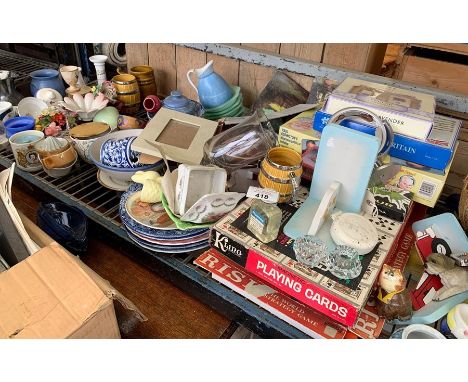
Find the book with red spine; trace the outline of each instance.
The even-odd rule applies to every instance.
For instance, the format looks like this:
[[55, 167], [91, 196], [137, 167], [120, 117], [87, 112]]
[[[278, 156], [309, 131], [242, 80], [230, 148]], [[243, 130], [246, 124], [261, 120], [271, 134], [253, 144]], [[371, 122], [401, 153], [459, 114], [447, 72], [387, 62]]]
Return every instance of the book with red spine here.
[[343, 339], [350, 331], [359, 338], [370, 339], [377, 338], [381, 333], [384, 323], [384, 319], [378, 316], [374, 307], [366, 305], [360, 312], [355, 324], [352, 328], [347, 328], [304, 304], [297, 301], [246, 271], [243, 267], [225, 257], [212, 247], [197, 258], [194, 263], [211, 273], [213, 278], [293, 326], [314, 338], [324, 338]]
[[328, 317], [296, 301], [287, 295], [273, 288], [260, 279], [251, 274], [239, 265], [228, 259], [212, 248], [211, 248], [194, 260], [195, 264], [210, 272], [213, 278], [278, 317], [310, 336], [314, 338], [343, 339], [346, 333], [346, 328]]

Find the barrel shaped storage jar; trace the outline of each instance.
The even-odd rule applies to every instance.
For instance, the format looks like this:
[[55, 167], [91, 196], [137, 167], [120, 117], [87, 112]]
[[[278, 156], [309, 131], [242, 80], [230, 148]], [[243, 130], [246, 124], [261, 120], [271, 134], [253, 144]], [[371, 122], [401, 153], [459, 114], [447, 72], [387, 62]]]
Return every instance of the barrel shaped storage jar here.
[[140, 96], [143, 101], [148, 95], [157, 95], [157, 87], [155, 81], [154, 72], [152, 67], [147, 65], [141, 65], [130, 68], [130, 74], [136, 77], [140, 92]]
[[265, 188], [269, 188], [277, 191], [280, 195], [278, 202], [283, 203], [289, 202], [294, 196], [300, 184], [301, 176], [303, 171], [302, 166], [302, 159], [300, 154], [291, 149], [283, 147], [274, 147], [268, 151], [267, 155], [261, 163], [258, 181], [261, 187]]
[[140, 93], [136, 77], [130, 74], [118, 74], [112, 78], [112, 82], [116, 90], [117, 99], [124, 104], [120, 114], [128, 115], [132, 115], [136, 114], [140, 107]]

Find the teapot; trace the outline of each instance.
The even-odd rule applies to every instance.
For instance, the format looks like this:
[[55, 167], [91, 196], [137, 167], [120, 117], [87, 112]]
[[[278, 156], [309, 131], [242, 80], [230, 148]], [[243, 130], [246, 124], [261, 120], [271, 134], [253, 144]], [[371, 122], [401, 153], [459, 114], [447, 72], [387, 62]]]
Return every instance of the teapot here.
[[[201, 68], [195, 69], [190, 69], [187, 73], [187, 78], [192, 87], [196, 90], [201, 104], [206, 108], [214, 108], [221, 105], [230, 99], [233, 95], [233, 91], [230, 85], [221, 76], [214, 72], [213, 65], [213, 60], [210, 60], [206, 65]], [[191, 78], [191, 73], [195, 73], [198, 78], [198, 88], [193, 82]]]
[[197, 116], [202, 116], [204, 112], [203, 106], [197, 102], [190, 99], [184, 96], [183, 96], [179, 91], [175, 90], [170, 92], [172, 93], [162, 101], [162, 106], [169, 109], [175, 110], [180, 112]]

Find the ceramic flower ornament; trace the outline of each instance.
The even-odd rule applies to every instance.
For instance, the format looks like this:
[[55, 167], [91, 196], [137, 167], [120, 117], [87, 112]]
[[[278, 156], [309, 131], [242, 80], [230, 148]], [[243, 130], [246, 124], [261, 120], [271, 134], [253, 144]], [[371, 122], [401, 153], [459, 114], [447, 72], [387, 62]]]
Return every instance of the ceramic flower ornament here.
[[131, 178], [134, 182], [143, 184], [140, 196], [140, 201], [148, 203], [156, 203], [161, 202], [161, 195], [162, 191], [161, 184], [162, 178], [157, 172], [153, 171], [137, 171]]
[[103, 93], [99, 93], [95, 96], [91, 93], [87, 93], [84, 97], [80, 94], [74, 94], [72, 99], [68, 97], [64, 97], [64, 101], [59, 102], [60, 105], [66, 109], [75, 112], [79, 115], [80, 119], [84, 121], [88, 121], [92, 120], [95, 115], [106, 106], [109, 101]]
[[51, 124], [44, 129], [44, 134], [47, 136], [58, 136], [61, 132], [62, 131], [61, 127], [54, 122], [51, 123]]

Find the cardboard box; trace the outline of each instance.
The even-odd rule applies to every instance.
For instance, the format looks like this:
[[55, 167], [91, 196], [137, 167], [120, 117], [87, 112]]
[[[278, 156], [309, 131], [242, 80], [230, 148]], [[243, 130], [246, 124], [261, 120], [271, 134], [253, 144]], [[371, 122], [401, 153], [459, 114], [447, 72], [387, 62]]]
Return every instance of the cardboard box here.
[[303, 158], [302, 166], [304, 171], [303, 178], [311, 180], [313, 169], [318, 148], [312, 151], [308, 149], [308, 142], [313, 142], [315, 145], [320, 139], [321, 134], [312, 129], [312, 125], [316, 110], [309, 110], [304, 112], [303, 112], [280, 126], [278, 137], [278, 144], [281, 146], [290, 148], [299, 153]]
[[372, 111], [382, 119], [387, 121], [396, 133], [418, 139], [425, 140], [430, 133], [435, 113], [435, 97], [427, 94], [398, 88], [391, 86], [348, 77], [330, 94], [323, 111], [329, 114], [333, 114], [347, 107], [360, 107]]
[[114, 310], [113, 303], [64, 249], [57, 244], [50, 244], [0, 275], [0, 338], [121, 338]]
[[347, 326], [353, 326], [360, 312], [365, 305], [385, 258], [400, 230], [401, 224], [386, 218], [373, 218], [369, 216], [369, 220], [375, 224], [379, 235], [379, 245], [361, 259], [363, 270], [360, 276], [352, 280], [340, 280], [327, 271], [320, 268], [311, 268], [302, 264], [296, 260], [292, 246], [294, 241], [283, 233], [283, 227], [300, 206], [302, 200], [287, 204], [277, 205], [282, 209], [283, 215], [279, 234], [276, 240], [265, 244], [256, 239], [247, 227], [247, 220], [252, 199], [248, 199], [214, 225], [211, 231], [211, 246], [225, 256], [244, 267], [249, 272], [305, 304], [332, 318], [338, 322]]
[[[454, 155], [445, 170], [445, 175], [438, 174], [438, 173], [406, 166], [401, 166], [401, 170], [387, 182], [388, 185], [395, 186], [404, 189], [413, 193], [413, 201], [420, 203], [429, 207], [434, 207], [438, 200], [441, 194], [449, 173], [453, 161]], [[389, 163], [392, 159], [387, 155], [383, 160], [384, 163]], [[455, 154], [459, 144], [457, 141], [454, 151]]]
[[[393, 144], [389, 151], [389, 156], [405, 161], [412, 162], [435, 169], [443, 171], [450, 161], [453, 156], [455, 145], [459, 136], [462, 124], [460, 120], [440, 115], [435, 115], [432, 129], [426, 140], [420, 140], [395, 133]], [[313, 129], [321, 133], [323, 129], [327, 124], [331, 115], [319, 110], [315, 114], [313, 124]], [[339, 124], [368, 134], [375, 135], [375, 128], [371, 126], [351, 121], [346, 119]]]
[[114, 298], [120, 301], [124, 307], [133, 311], [139, 320], [146, 319], [131, 302], [114, 289], [111, 285], [49, 237], [27, 218], [21, 216], [26, 229], [33, 240], [43, 248], [6, 271], [0, 273], [0, 338], [121, 338], [113, 304]]

